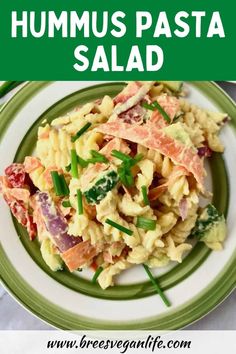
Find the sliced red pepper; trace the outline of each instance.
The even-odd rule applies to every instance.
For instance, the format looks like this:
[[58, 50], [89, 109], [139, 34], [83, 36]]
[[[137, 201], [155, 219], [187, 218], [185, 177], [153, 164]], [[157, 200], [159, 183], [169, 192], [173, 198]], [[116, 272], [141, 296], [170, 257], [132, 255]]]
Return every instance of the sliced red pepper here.
[[26, 175], [25, 172], [24, 165], [19, 163], [14, 163], [10, 165], [5, 169], [5, 174], [12, 188], [21, 188], [24, 186], [25, 182]]
[[12, 200], [11, 201], [6, 198], [5, 199], [8, 204], [13, 215], [22, 226], [26, 227], [30, 238], [30, 240], [32, 240], [36, 237], [37, 231], [36, 225], [33, 221], [33, 217], [29, 214], [28, 210], [25, 206], [23, 202], [24, 201]]

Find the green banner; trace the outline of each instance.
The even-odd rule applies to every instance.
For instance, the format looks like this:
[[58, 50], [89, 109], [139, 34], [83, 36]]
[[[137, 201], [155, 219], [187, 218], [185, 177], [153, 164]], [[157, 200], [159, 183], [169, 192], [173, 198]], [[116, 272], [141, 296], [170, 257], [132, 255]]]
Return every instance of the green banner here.
[[235, 12], [236, 4], [231, 0], [181, 0], [177, 1], [157, 0], [134, 1], [74, 0], [46, 0], [34, 1], [30, 0], [12, 1], [1, 0], [0, 7], [0, 41], [1, 45], [0, 68], [0, 80], [149, 80], [153, 79], [166, 80], [236, 80], [236, 55], [235, 49], [236, 39]]

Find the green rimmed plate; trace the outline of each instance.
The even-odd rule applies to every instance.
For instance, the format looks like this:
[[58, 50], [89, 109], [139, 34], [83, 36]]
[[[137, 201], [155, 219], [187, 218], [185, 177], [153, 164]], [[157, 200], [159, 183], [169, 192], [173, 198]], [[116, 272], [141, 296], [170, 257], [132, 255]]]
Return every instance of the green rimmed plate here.
[[[1, 224], [5, 231], [1, 236], [2, 240], [1, 259], [1, 272], [3, 281], [19, 300], [33, 312], [55, 326], [67, 329], [89, 328], [94, 329], [149, 329], [173, 329], [182, 327], [203, 315], [218, 303], [235, 286], [236, 278], [232, 270], [235, 265], [235, 252], [236, 243], [233, 237], [234, 221], [230, 206], [228, 216], [229, 234], [225, 250], [220, 253], [210, 253], [207, 248], [199, 243], [185, 259], [183, 263], [172, 268], [158, 270], [156, 274], [160, 275], [161, 286], [165, 289], [173, 305], [171, 309], [166, 309], [147, 281], [141, 267], [136, 267], [119, 278], [119, 285], [104, 292], [98, 287], [92, 286], [89, 280], [91, 273], [87, 272], [71, 274], [65, 271], [58, 273], [49, 272], [42, 260], [38, 248], [37, 242], [30, 243], [22, 228], [15, 223], [14, 227], [7, 207], [1, 202]], [[0, 127], [3, 137], [0, 149], [2, 169], [14, 159], [20, 161], [35, 148], [37, 126], [45, 118], [50, 120], [80, 104], [101, 97], [105, 94], [115, 95], [122, 87], [122, 83], [63, 82], [47, 83], [29, 83], [3, 108], [0, 119]], [[233, 165], [236, 142], [233, 129], [226, 127], [222, 135], [226, 146], [225, 161], [217, 153], [213, 158], [209, 167], [210, 175], [207, 181], [213, 189], [215, 198], [214, 202], [220, 210], [226, 213], [228, 206], [228, 193], [227, 172], [231, 190], [229, 203], [235, 194], [232, 183], [236, 171], [228, 168]], [[220, 109], [227, 112], [236, 121], [235, 106], [223, 92], [210, 82], [189, 83], [190, 100], [208, 109]], [[20, 241], [16, 236], [16, 231], [21, 237]]]

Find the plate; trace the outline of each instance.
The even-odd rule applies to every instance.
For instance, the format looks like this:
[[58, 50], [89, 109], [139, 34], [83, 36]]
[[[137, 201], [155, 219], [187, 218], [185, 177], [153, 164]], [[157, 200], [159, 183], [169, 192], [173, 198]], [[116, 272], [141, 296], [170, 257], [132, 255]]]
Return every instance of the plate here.
[[[13, 219], [4, 201], [0, 201], [1, 212], [0, 217], [1, 232], [0, 265], [2, 281], [14, 297], [24, 306], [36, 315], [57, 328], [77, 330], [82, 329], [136, 329], [151, 329], [166, 330], [182, 328], [206, 314], [224, 299], [236, 285], [236, 236], [235, 238], [236, 222], [233, 211], [236, 199], [236, 172], [235, 168], [236, 150], [235, 128], [236, 124], [236, 107], [232, 100], [213, 82], [191, 82], [186, 84], [190, 93], [188, 100], [210, 110], [220, 110], [228, 113], [232, 120], [222, 131], [222, 139], [226, 147], [224, 155], [214, 154], [209, 163], [207, 184], [214, 194], [214, 203], [220, 211], [227, 215], [228, 235], [223, 252], [210, 252], [208, 248], [202, 244], [197, 244], [181, 264], [175, 264], [170, 267], [156, 269], [155, 273], [172, 304], [171, 308], [166, 308], [159, 297], [154, 291], [141, 266], [130, 269], [120, 276], [116, 286], [104, 291], [91, 284], [91, 271], [70, 273], [65, 270], [57, 273], [51, 272], [42, 260], [37, 242], [30, 242], [24, 229]], [[0, 149], [0, 172], [14, 160], [21, 162], [25, 155], [33, 153], [36, 141], [37, 127], [46, 118], [50, 120], [71, 110], [75, 107], [84, 103], [101, 97], [106, 94], [114, 96], [123, 88], [124, 82], [93, 82], [34, 82], [26, 84], [2, 109], [0, 115], [1, 144]]]

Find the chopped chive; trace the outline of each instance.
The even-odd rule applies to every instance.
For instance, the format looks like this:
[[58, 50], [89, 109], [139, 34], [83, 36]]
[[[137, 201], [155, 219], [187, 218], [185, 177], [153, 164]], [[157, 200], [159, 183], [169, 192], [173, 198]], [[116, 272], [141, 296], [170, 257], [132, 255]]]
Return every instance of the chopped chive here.
[[154, 108], [153, 104], [149, 104], [146, 102], [144, 102], [140, 105], [142, 105], [142, 107], [146, 108], [146, 109], [154, 111], [155, 110], [155, 106]]
[[165, 111], [159, 104], [157, 101], [156, 101], [151, 104], [146, 103], [148, 102], [144, 102], [143, 101], [142, 106], [145, 108], [149, 110], [155, 111], [157, 109], [161, 114], [165, 120], [169, 123], [171, 123], [171, 120], [169, 116]]
[[126, 173], [126, 179], [128, 187], [130, 187], [134, 185], [134, 179], [130, 171], [126, 171], [129, 173]]
[[144, 184], [141, 188], [143, 198], [144, 204], [145, 205], [150, 205], [150, 203], [148, 197], [147, 188]]
[[118, 168], [117, 172], [118, 172], [119, 177], [123, 185], [127, 186], [125, 187], [130, 187], [134, 185], [134, 179], [130, 170], [130, 166], [128, 164], [124, 163], [122, 163]]
[[76, 133], [77, 134], [71, 137], [71, 141], [74, 142], [91, 126], [91, 123], [89, 122], [87, 123]]
[[160, 287], [157, 280], [154, 278], [148, 266], [144, 264], [143, 265], [143, 266], [145, 270], [157, 292], [162, 299], [166, 306], [169, 307], [171, 306], [171, 304], [167, 297], [166, 297], [164, 293]]
[[138, 154], [133, 158], [121, 152], [116, 150], [112, 150], [112, 154], [111, 155], [121, 160], [123, 162], [122, 163], [118, 168], [118, 174], [121, 181], [124, 186], [131, 187], [134, 183], [134, 179], [132, 174], [130, 168], [140, 161], [143, 157], [143, 155], [142, 154]]
[[137, 162], [135, 163], [137, 163], [142, 160], [143, 156], [144, 157], [142, 153], [138, 153], [140, 154], [136, 154], [133, 159]]
[[73, 148], [71, 151], [71, 174], [73, 178], [78, 178], [78, 168], [77, 164], [78, 164], [76, 151]]
[[127, 186], [128, 184], [126, 176], [126, 172], [124, 168], [122, 167], [124, 166], [120, 166], [119, 168], [118, 166], [117, 172], [120, 179], [123, 185]]
[[184, 113], [180, 113], [180, 114], [175, 116], [173, 120], [173, 124], [174, 123], [180, 118], [184, 115]]
[[65, 169], [67, 172], [70, 172], [71, 168], [71, 164], [70, 164], [66, 166]]
[[71, 207], [71, 205], [70, 201], [67, 200], [62, 202], [62, 206], [65, 208], [67, 208]]
[[154, 107], [158, 109], [158, 110], [166, 121], [169, 123], [171, 123], [171, 120], [169, 116], [166, 112], [159, 104], [156, 100], [153, 104]]
[[104, 155], [95, 150], [92, 150], [90, 151], [93, 158], [96, 158], [101, 160], [105, 163], [108, 163], [109, 161]]
[[79, 156], [77, 154], [77, 161], [79, 165], [83, 168], [84, 168], [88, 166], [88, 162]]
[[[77, 163], [83, 168], [87, 167], [88, 166], [88, 162], [79, 156], [77, 154]], [[66, 171], [69, 172], [71, 171], [71, 163], [65, 167]]]
[[69, 195], [69, 189], [65, 179], [64, 175], [59, 175], [57, 171], [51, 171], [51, 175], [53, 182], [55, 192], [57, 196], [65, 196]]
[[91, 158], [86, 161], [89, 163], [93, 163], [91, 164], [100, 163], [104, 163], [103, 159], [99, 158]]
[[111, 156], [112, 154], [112, 156], [117, 158], [123, 161], [124, 162], [129, 162], [133, 159], [130, 156], [123, 153], [117, 150], [112, 150]]
[[64, 175], [60, 175], [60, 180], [63, 193], [63, 195], [68, 196], [69, 194], [69, 189], [66, 181]]
[[61, 184], [61, 179], [57, 171], [51, 171], [51, 175], [52, 179], [55, 192], [57, 196], [63, 196], [63, 188]]
[[99, 267], [95, 272], [92, 279], [92, 283], [95, 284], [96, 284], [97, 280], [99, 276], [103, 270], [103, 267]]
[[136, 226], [139, 228], [146, 230], [155, 230], [156, 226], [156, 221], [154, 220], [139, 216], [137, 218], [137, 222]]
[[143, 154], [136, 154], [133, 158], [128, 155], [125, 154], [121, 152], [116, 150], [112, 150], [112, 151], [111, 155], [119, 159], [130, 166], [130, 167], [135, 165], [137, 163], [143, 158]]
[[106, 219], [105, 222], [106, 223], [113, 227], [114, 227], [123, 232], [131, 236], [133, 233], [133, 231], [113, 221], [109, 219]]
[[83, 204], [82, 197], [82, 193], [80, 189], [78, 189], [77, 192], [77, 200], [78, 210], [78, 214], [81, 215], [83, 214]]
[[130, 167], [132, 167], [140, 161], [141, 161], [144, 156], [142, 155], [144, 154], [139, 153], [141, 154], [136, 154], [133, 159], [132, 157], [131, 160], [125, 164], [129, 164]]

